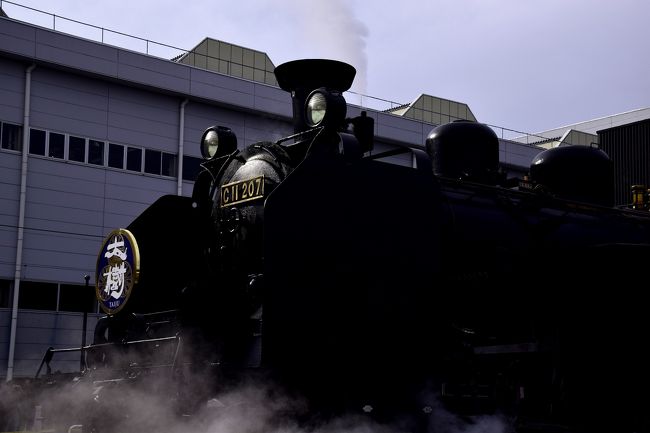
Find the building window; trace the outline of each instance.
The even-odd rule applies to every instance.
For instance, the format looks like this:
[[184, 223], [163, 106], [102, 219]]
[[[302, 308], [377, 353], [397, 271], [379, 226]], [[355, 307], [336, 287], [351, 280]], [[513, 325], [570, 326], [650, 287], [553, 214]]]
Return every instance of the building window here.
[[141, 172], [142, 170], [142, 148], [127, 147], [127, 170]]
[[1, 147], [5, 149], [17, 151], [22, 151], [22, 126], [18, 125], [10, 124], [6, 123], [2, 123], [1, 128], [2, 128], [0, 140], [1, 142]]
[[162, 165], [161, 174], [164, 176], [177, 177], [177, 160], [176, 155], [168, 153], [162, 152]]
[[19, 308], [27, 309], [48, 310], [55, 311], [57, 306], [57, 299], [58, 285], [54, 283], [48, 283], [25, 281], [20, 281]]
[[198, 175], [200, 170], [200, 165], [203, 159], [190, 156], [183, 156], [183, 180], [194, 181]]
[[8, 308], [12, 306], [11, 298], [11, 281], [9, 280], [0, 279], [0, 308]]
[[57, 133], [51, 132], [49, 134], [49, 141], [48, 156], [55, 158], [64, 159], [65, 141], [65, 135]]
[[69, 151], [68, 158], [70, 161], [85, 162], [85, 154], [86, 150], [85, 146], [86, 142], [85, 138], [70, 136], [69, 139]]
[[117, 144], [110, 143], [109, 145], [108, 166], [113, 168], [124, 169], [124, 146]]
[[60, 284], [59, 295], [59, 304], [58, 309], [59, 311], [82, 312], [92, 312], [96, 311], [95, 289], [93, 285], [88, 287], [81, 285]]
[[161, 152], [155, 150], [145, 149], [145, 165], [144, 169], [145, 173], [156, 174], [160, 175], [161, 171]]
[[95, 140], [89, 140], [88, 151], [88, 163], [96, 165], [104, 165], [104, 142]]
[[29, 153], [39, 155], [45, 155], [46, 139], [46, 132], [42, 130], [34, 129], [30, 129], [29, 144]]

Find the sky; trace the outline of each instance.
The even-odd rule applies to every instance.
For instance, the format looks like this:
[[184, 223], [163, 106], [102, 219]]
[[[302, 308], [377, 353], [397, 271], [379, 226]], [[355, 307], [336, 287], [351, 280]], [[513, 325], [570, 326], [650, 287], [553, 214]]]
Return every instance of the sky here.
[[[206, 36], [266, 52], [275, 65], [298, 58], [331, 58], [351, 63], [358, 71], [352, 90], [381, 99], [401, 103], [412, 102], [422, 93], [466, 103], [480, 122], [525, 132], [539, 132], [561, 126], [650, 106], [650, 0], [229, 0], [10, 0], [19, 4], [104, 28], [185, 49], [191, 49]], [[79, 34], [90, 30], [71, 22], [19, 8], [4, 1], [3, 8], [11, 17], [50, 27], [54, 21], [58, 30]], [[117, 45], [139, 44], [143, 50], [144, 42], [125, 39], [113, 34]], [[102, 31], [95, 30], [89, 37], [97, 39]]]

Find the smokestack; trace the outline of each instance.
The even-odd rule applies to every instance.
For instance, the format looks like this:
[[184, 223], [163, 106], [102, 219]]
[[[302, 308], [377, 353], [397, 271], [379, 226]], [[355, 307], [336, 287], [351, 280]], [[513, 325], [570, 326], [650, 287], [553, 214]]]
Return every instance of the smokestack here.
[[347, 63], [333, 60], [319, 59], [306, 59], [288, 62], [275, 67], [275, 74], [279, 85], [282, 89], [291, 93], [293, 101], [294, 132], [298, 133], [309, 129], [304, 118], [304, 107], [306, 98], [313, 90], [323, 87], [343, 93], [350, 88], [356, 74], [356, 69]]

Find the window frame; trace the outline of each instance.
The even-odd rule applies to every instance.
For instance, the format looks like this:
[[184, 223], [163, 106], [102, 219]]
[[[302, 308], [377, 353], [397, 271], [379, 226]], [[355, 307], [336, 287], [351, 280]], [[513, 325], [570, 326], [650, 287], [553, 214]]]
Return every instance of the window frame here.
[[[68, 150], [66, 154], [66, 160], [73, 162], [87, 164], [87, 159], [88, 151], [87, 153], [88, 143], [88, 137], [82, 137], [74, 135], [68, 134], [67, 138], [68, 138], [67, 142], [68, 146], [67, 145]], [[83, 161], [76, 159], [70, 159], [72, 139], [83, 139], [84, 143], [83, 148]]]
[[[3, 122], [0, 122], [1, 126], [0, 131], [0, 148], [6, 150], [16, 152], [22, 152], [23, 144], [23, 137], [24, 131], [23, 125], [9, 122]], [[11, 148], [5, 145], [5, 133], [7, 125], [18, 128], [18, 141], [16, 144], [16, 148]]]
[[[126, 148], [126, 153], [125, 170], [134, 173], [143, 173], [144, 163], [144, 156], [143, 154], [144, 148], [139, 146], [131, 146], [127, 145]], [[140, 159], [139, 170], [134, 170], [136, 169], [129, 168], [129, 150], [135, 150], [139, 151], [140, 157]]]
[[[105, 167], [106, 165], [106, 142], [102, 140], [98, 140], [90, 138], [86, 140], [87, 151], [87, 155], [86, 160], [89, 165]], [[93, 143], [100, 144], [101, 149], [99, 153], [101, 159], [100, 163], [91, 162], [91, 144], [95, 144]]]
[[[47, 145], [48, 135], [48, 131], [42, 129], [36, 128], [31, 128], [31, 126], [29, 130], [28, 145], [28, 153], [31, 155], [46, 156], [48, 152]], [[43, 134], [42, 143], [37, 143], [35, 145], [33, 141], [38, 134], [34, 134], [34, 132], [41, 133]], [[33, 149], [33, 147], [42, 146], [43, 153], [38, 153], [33, 150], [41, 150], [39, 149]]]
[[[66, 148], [67, 150], [67, 134], [59, 132], [47, 130], [46, 147], [46, 157], [61, 160], [65, 160], [67, 155]], [[53, 134], [59, 136], [63, 136], [63, 143], [62, 156], [60, 157], [51, 155], [51, 150], [52, 136]]]

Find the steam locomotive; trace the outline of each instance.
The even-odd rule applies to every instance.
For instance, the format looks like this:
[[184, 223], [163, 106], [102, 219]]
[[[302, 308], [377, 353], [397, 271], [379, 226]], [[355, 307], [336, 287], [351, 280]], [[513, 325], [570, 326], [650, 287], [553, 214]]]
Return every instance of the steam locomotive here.
[[207, 128], [200, 143], [205, 158], [191, 197], [162, 196], [127, 228], [109, 233], [98, 257], [96, 294], [106, 316], [97, 323], [93, 344], [85, 348], [87, 373], [99, 380], [103, 366], [126, 365], [138, 353], [140, 367], [165, 364], [189, 381], [193, 372], [210, 373], [212, 390], [233, 386], [251, 375], [262, 374], [291, 391], [306, 396], [314, 413], [360, 412], [386, 423], [407, 415], [419, 420], [432, 416], [440, 405], [464, 417], [498, 413], [507, 417], [516, 431], [650, 431], [648, 406], [647, 306], [639, 297], [648, 284], [645, 272], [650, 251], [650, 215], [643, 210], [613, 207], [613, 167], [607, 155], [594, 147], [568, 146], [542, 151], [532, 162], [528, 180], [515, 182], [500, 171], [498, 138], [490, 128], [477, 122], [457, 121], [434, 128], [422, 149], [405, 147], [399, 151], [412, 155], [412, 168], [381, 162], [381, 154], [373, 154], [373, 119], [364, 113], [348, 119], [343, 92], [350, 88], [356, 71], [350, 65], [330, 60], [298, 60], [276, 67], [279, 86], [292, 94], [295, 134], [274, 142], [260, 142], [238, 151], [235, 135], [225, 127]]

